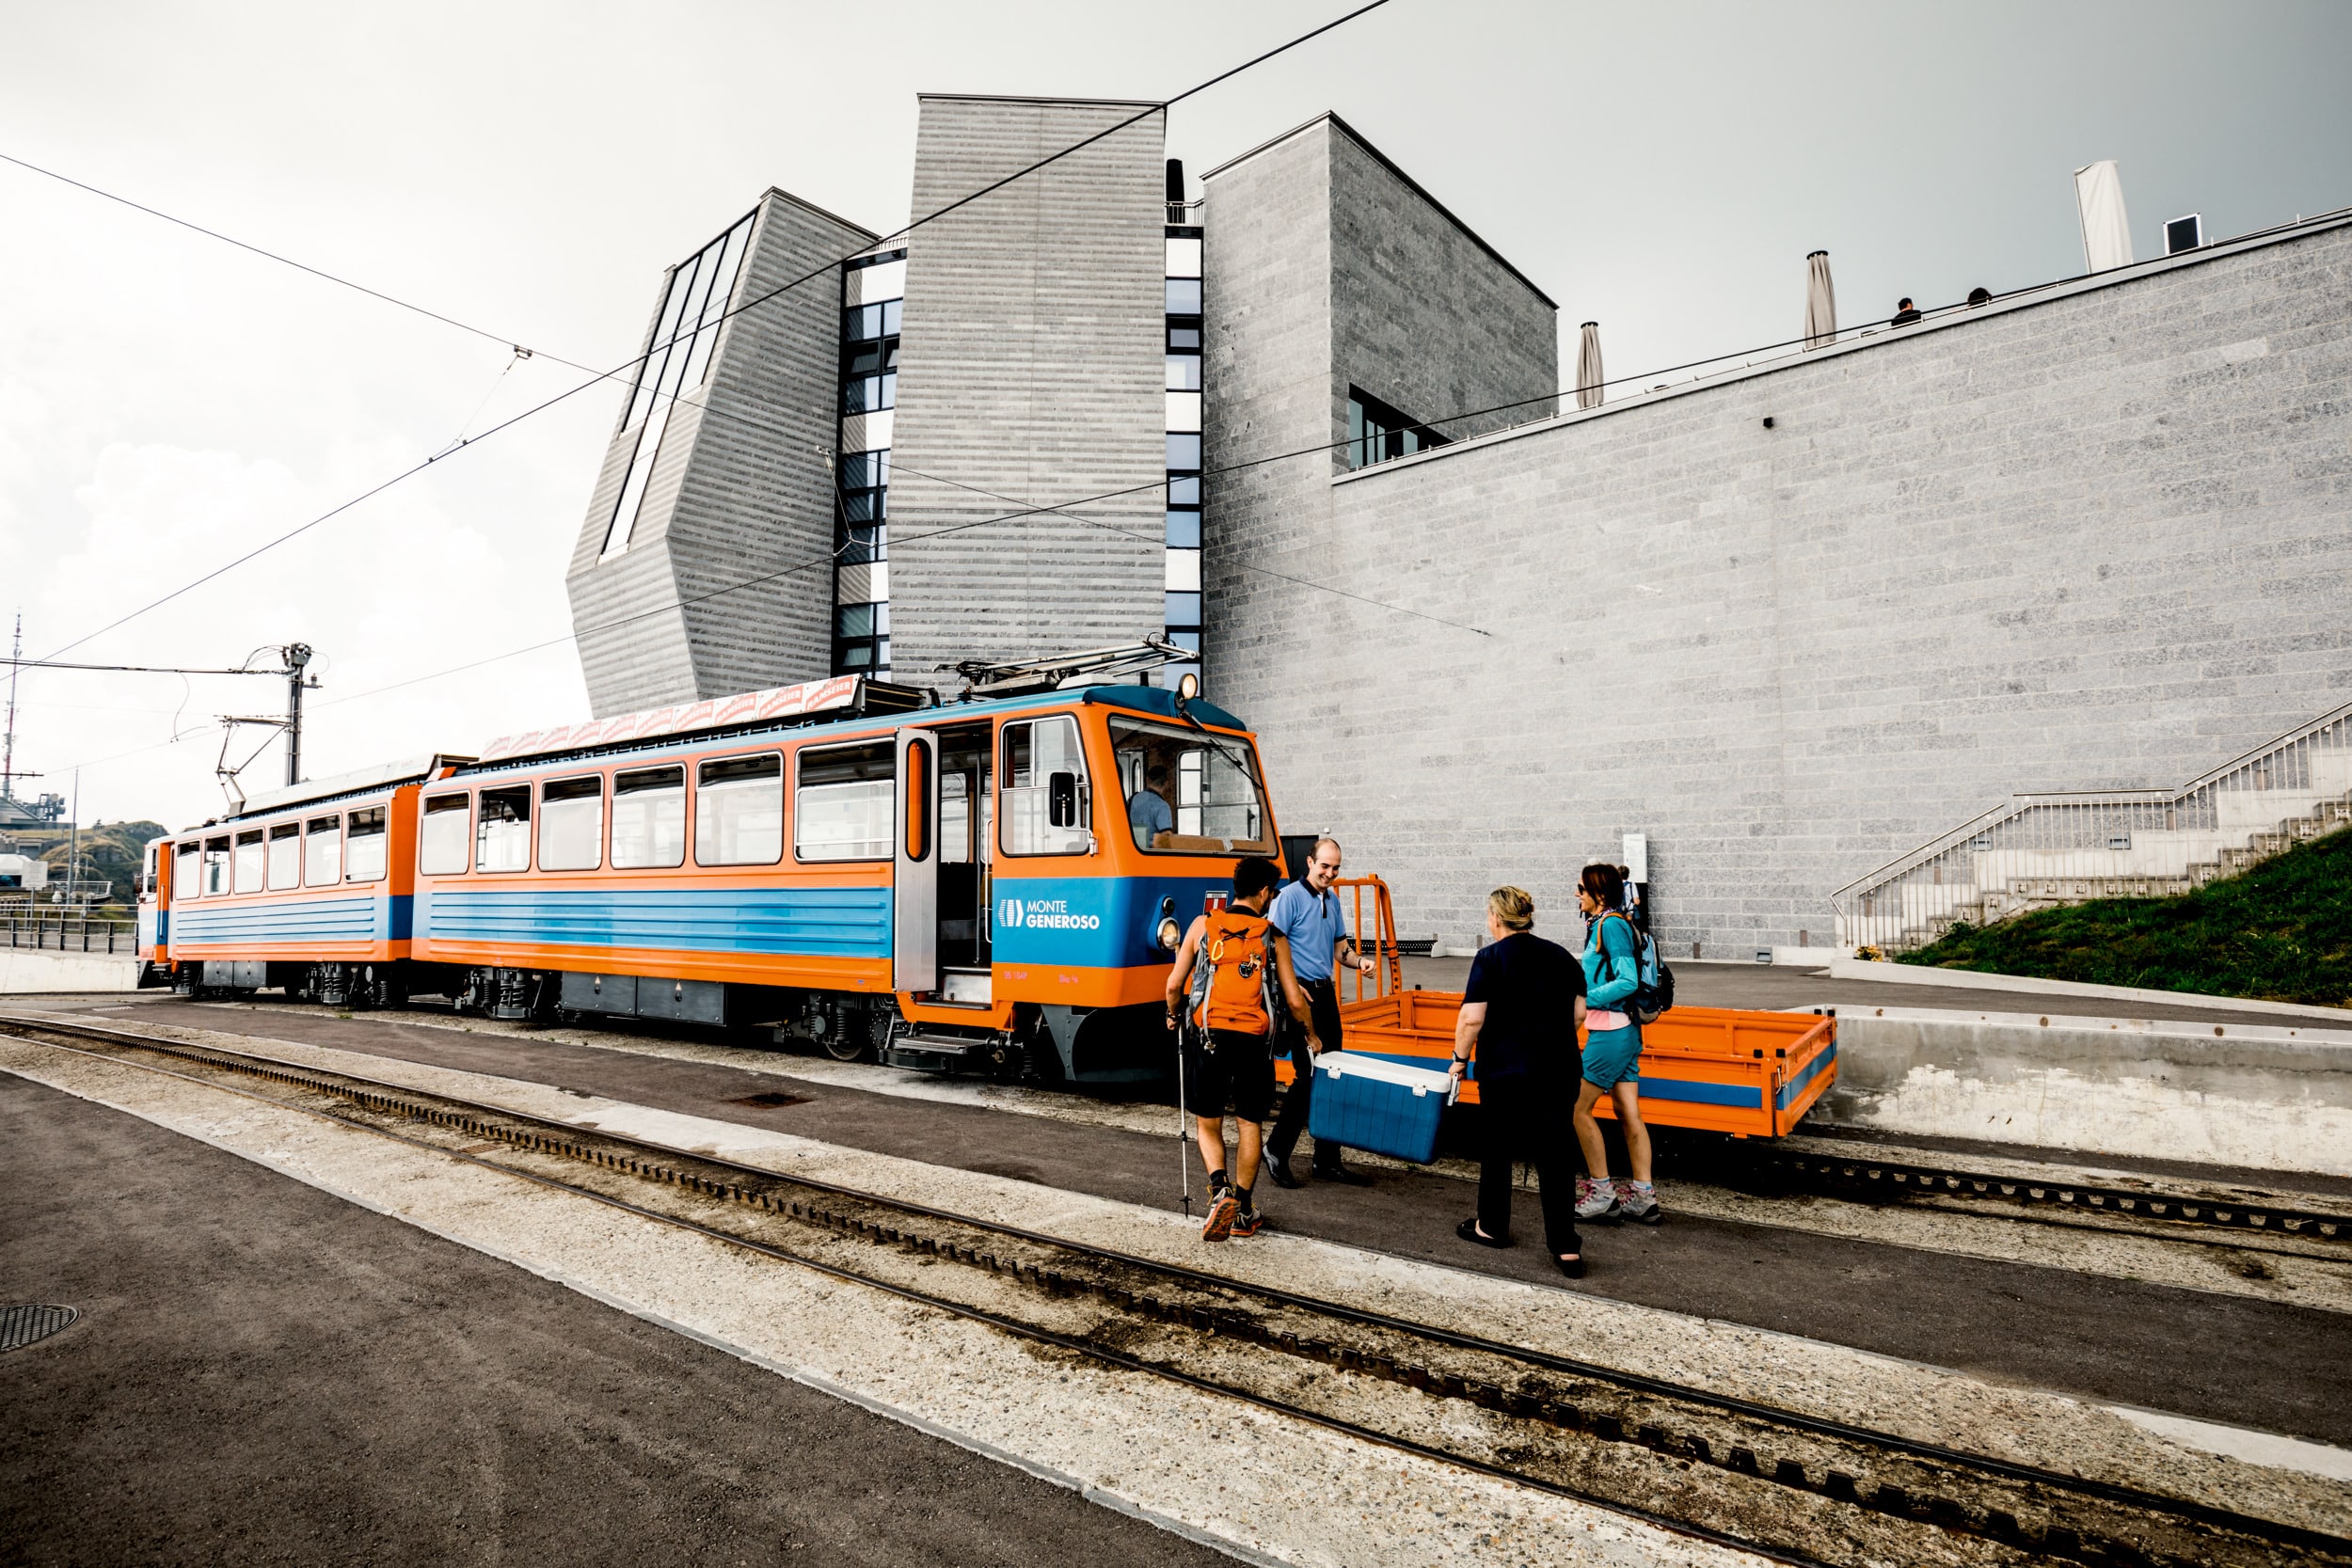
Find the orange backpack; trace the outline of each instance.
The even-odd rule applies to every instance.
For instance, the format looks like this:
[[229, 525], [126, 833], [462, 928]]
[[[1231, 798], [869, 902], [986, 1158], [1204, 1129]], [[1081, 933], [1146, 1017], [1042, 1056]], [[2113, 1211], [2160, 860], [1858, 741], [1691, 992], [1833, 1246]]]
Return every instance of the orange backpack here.
[[1207, 916], [1191, 989], [1192, 1021], [1200, 1029], [1269, 1036], [1274, 1029], [1276, 974], [1268, 919], [1229, 908]]

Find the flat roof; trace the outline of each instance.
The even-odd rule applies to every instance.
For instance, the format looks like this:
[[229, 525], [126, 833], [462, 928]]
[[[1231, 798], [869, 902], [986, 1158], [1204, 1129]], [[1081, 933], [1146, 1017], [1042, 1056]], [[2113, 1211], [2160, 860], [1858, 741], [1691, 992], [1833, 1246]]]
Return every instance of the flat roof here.
[[[1962, 304], [1933, 307], [1920, 321], [1898, 327], [1885, 324], [1853, 329], [1819, 348], [1805, 349], [1794, 339], [1786, 344], [1732, 351], [1719, 357], [1725, 362], [1744, 355], [1769, 353], [1773, 356], [1725, 367], [1674, 383], [1611, 392], [1612, 400], [1590, 409], [1573, 408], [1333, 475], [1329, 485], [1361, 483], [1433, 462], [1443, 462], [1486, 447], [1545, 434], [1582, 422], [1630, 414], [1667, 400], [1701, 394], [1839, 356], [1866, 352], [2106, 289], [2133, 284], [2162, 274], [2314, 236], [2352, 225], [2352, 208], [2344, 208], [2169, 255], [2010, 291], [1974, 308]], [[1576, 394], [1571, 387], [1549, 395], [1570, 402]]]
[[1327, 121], [1345, 135], [1348, 138], [1549, 308], [1558, 310], [1558, 304], [1509, 260], [1437, 198], [1430, 192], [1335, 112], [1327, 111], [1210, 169], [1200, 176], [1203, 182]]
[[1166, 107], [1159, 100], [1129, 100], [1072, 96], [1040, 96], [917, 91], [917, 101], [936, 100], [1041, 104], [1097, 105], [1140, 109]]

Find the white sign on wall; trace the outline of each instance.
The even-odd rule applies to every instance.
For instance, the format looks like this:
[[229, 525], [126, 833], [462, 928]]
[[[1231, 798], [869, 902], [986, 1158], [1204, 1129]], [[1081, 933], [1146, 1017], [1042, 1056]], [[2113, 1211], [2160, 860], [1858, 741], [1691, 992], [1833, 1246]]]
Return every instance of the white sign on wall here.
[[1647, 841], [1645, 833], [1625, 833], [1622, 838], [1621, 863], [1628, 870], [1628, 881], [1638, 884], [1645, 884], [1650, 880], [1647, 866]]

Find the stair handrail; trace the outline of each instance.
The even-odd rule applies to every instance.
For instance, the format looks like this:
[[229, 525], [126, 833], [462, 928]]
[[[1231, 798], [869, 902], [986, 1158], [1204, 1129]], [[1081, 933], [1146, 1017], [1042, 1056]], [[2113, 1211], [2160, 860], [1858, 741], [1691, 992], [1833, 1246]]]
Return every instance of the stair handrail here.
[[1849, 906], [1860, 897], [1871, 896], [1947, 853], [1998, 827], [2037, 810], [2059, 806], [2177, 805], [2242, 773], [2249, 772], [2352, 720], [2351, 702], [2228, 760], [2176, 789], [2154, 787], [2065, 791], [2018, 792], [1967, 822], [1836, 889], [1829, 899], [1839, 919], [1851, 920], [1856, 912]]

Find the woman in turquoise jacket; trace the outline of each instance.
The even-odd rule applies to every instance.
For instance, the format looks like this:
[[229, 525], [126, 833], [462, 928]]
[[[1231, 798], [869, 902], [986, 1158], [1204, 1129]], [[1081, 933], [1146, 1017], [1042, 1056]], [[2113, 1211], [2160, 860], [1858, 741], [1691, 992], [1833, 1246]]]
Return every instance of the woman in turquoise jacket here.
[[[1577, 1218], [1609, 1224], [1626, 1216], [1651, 1225], [1662, 1218], [1652, 1185], [1651, 1144], [1639, 1112], [1640, 1026], [1617, 1006], [1637, 990], [1640, 972], [1639, 941], [1626, 910], [1624, 878], [1614, 865], [1594, 864], [1582, 868], [1578, 899], [1589, 924], [1584, 954], [1588, 1034], [1582, 1052], [1581, 1082], [1572, 1122], [1590, 1173], [1579, 1181]], [[1609, 1180], [1606, 1147], [1592, 1110], [1603, 1094], [1610, 1094], [1628, 1150], [1632, 1179], [1615, 1184]]]

